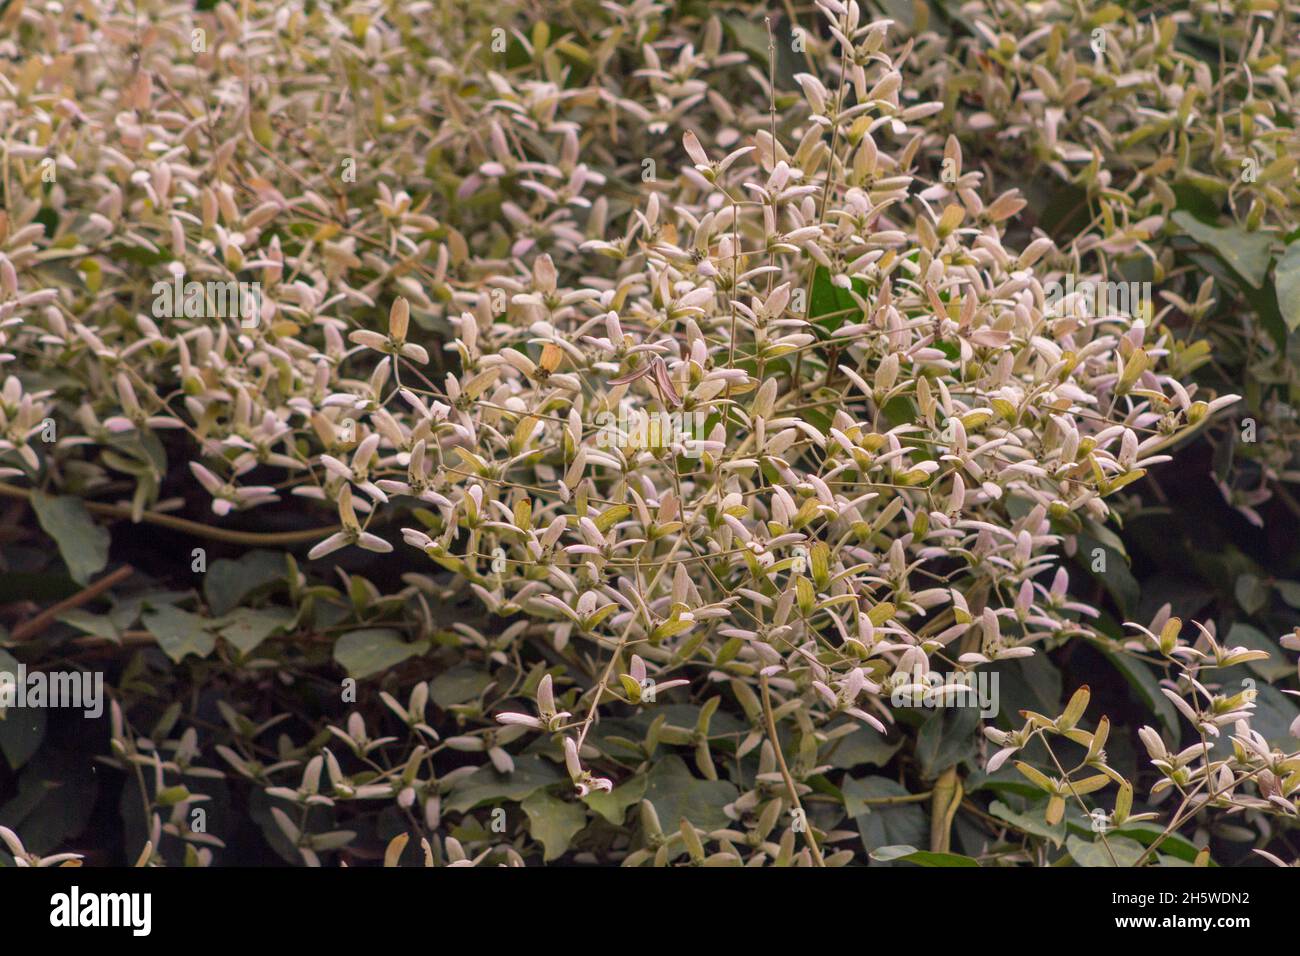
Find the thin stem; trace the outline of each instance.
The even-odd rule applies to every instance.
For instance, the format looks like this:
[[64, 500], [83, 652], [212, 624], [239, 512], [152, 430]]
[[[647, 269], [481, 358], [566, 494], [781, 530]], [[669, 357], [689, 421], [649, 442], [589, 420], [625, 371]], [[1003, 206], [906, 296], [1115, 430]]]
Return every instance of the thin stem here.
[[[140, 514], [139, 521], [173, 529], [210, 540], [250, 546], [286, 546], [319, 540], [339, 530], [339, 525], [285, 532], [250, 532], [219, 528], [182, 518], [146, 510]], [[136, 520], [131, 508], [89, 501], [83, 501], [85, 508], [91, 513], [117, 519]], [[0, 483], [0, 496], [30, 501], [34, 494], [33, 490]]]
[[55, 604], [14, 628], [10, 636], [11, 641], [21, 643], [37, 636], [53, 623], [62, 614], [88, 603], [132, 575], [135, 570], [129, 565], [124, 565], [68, 598]]
[[805, 827], [806, 840], [816, 866], [824, 867], [825, 863], [811, 823], [801, 804], [794, 781], [789, 771], [778, 737], [771, 703], [768, 677], [760, 674], [761, 699], [767, 732], [777, 759], [781, 774], [786, 786], [788, 795], [793, 805], [799, 812]]

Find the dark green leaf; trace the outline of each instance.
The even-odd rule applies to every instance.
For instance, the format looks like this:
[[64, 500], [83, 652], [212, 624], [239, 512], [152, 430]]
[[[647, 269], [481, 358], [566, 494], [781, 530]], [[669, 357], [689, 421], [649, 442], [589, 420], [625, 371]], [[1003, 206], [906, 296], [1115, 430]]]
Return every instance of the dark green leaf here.
[[168, 605], [144, 612], [143, 619], [144, 627], [154, 635], [163, 651], [177, 664], [190, 653], [203, 658], [211, 654], [215, 647], [216, 637], [209, 628], [213, 622], [202, 617]]
[[220, 635], [240, 650], [241, 654], [246, 656], [275, 631], [288, 625], [294, 619], [294, 614], [289, 610], [281, 608], [254, 609], [246, 608], [239, 608], [224, 618], [219, 631]]
[[980, 716], [977, 707], [943, 707], [927, 719], [917, 735], [916, 754], [921, 766], [922, 776], [927, 779], [935, 778], [950, 767], [970, 757], [976, 750], [976, 735], [980, 726]]
[[564, 801], [550, 795], [544, 790], [537, 790], [520, 803], [529, 820], [529, 831], [532, 837], [543, 844], [545, 862], [556, 859], [568, 850], [571, 839], [586, 826], [587, 819], [585, 809], [581, 804]]
[[[899, 844], [915, 845], [928, 841], [927, 816], [915, 803], [881, 806], [867, 806], [865, 800], [908, 795], [908, 791], [895, 781], [879, 776], [870, 776], [860, 780], [846, 779], [842, 786], [846, 810], [855, 820], [864, 848], [869, 852], [880, 847]], [[874, 861], [874, 865], [891, 865], [886, 862]]]
[[[832, 333], [847, 322], [852, 323], [860, 322], [863, 314], [848, 291], [834, 285], [829, 271], [824, 267], [818, 266], [814, 272], [809, 305], [809, 319]], [[866, 283], [859, 279], [853, 281], [854, 289], [863, 295], [866, 291]]]
[[241, 603], [252, 592], [285, 576], [287, 569], [284, 555], [275, 552], [253, 551], [236, 560], [221, 559], [216, 561], [209, 567], [204, 580], [204, 595], [212, 613], [218, 616], [227, 614]]
[[919, 850], [909, 845], [892, 845], [878, 848], [870, 853], [870, 859], [879, 862], [907, 862], [926, 867], [979, 867], [978, 862], [970, 857], [957, 854]]
[[1054, 826], [1049, 826], [1046, 822], [1042, 810], [1021, 813], [1014, 811], [1001, 801], [994, 800], [991, 805], [989, 812], [994, 816], [1006, 821], [1024, 833], [1045, 838], [1052, 842], [1058, 849], [1066, 837], [1066, 825], [1063, 819]]
[[434, 678], [430, 685], [430, 698], [438, 707], [445, 708], [477, 699], [479, 695], [492, 681], [491, 675], [481, 668], [465, 664], [454, 667]]
[[541, 789], [565, 778], [557, 766], [539, 755], [524, 755], [514, 758], [514, 768], [511, 774], [500, 774], [490, 765], [482, 766], [472, 774], [457, 781], [445, 805], [452, 812], [463, 813], [481, 804], [500, 801], [519, 802]]
[[79, 498], [72, 496], [53, 497], [40, 492], [34, 492], [31, 501], [42, 529], [54, 539], [73, 579], [80, 584], [84, 584], [107, 565], [110, 537], [107, 530], [95, 524]]
[[1251, 286], [1257, 289], [1262, 287], [1270, 263], [1273, 238], [1268, 234], [1257, 232], [1248, 232], [1236, 226], [1219, 228], [1202, 222], [1186, 210], [1176, 210], [1171, 217], [1173, 222], [1198, 243], [1214, 252]]
[[665, 758], [655, 765], [648, 775], [645, 796], [654, 807], [660, 821], [666, 829], [673, 828], [678, 820], [684, 817], [697, 827], [707, 830], [722, 828], [730, 823], [722, 808], [736, 799], [739, 794], [735, 785], [727, 781], [711, 781], [695, 777], [680, 757], [673, 755]]
[[1095, 842], [1089, 842], [1071, 834], [1066, 842], [1068, 852], [1078, 865], [1085, 867], [1112, 867], [1117, 864], [1122, 867], [1131, 867], [1143, 855], [1143, 847], [1135, 841], [1107, 833], [1105, 844], [1099, 839]]
[[423, 655], [429, 648], [428, 641], [406, 642], [398, 631], [387, 628], [369, 628], [350, 632], [340, 637], [334, 646], [334, 658], [352, 677], [360, 679], [389, 669], [413, 656]]
[[639, 803], [644, 796], [647, 784], [647, 777], [638, 776], [614, 788], [612, 792], [594, 790], [583, 798], [584, 803], [610, 823], [617, 826], [623, 824], [628, 808]]
[[[4, 710], [0, 722], [0, 749], [11, 770], [18, 770], [36, 753], [44, 739], [47, 723], [47, 714], [43, 708], [24, 708], [12, 707]], [[0, 674], [7, 675], [9, 679], [16, 682], [19, 674], [19, 662], [5, 651], [0, 649]]]
[[1102, 653], [1121, 673], [1136, 692], [1148, 709], [1154, 712], [1166, 731], [1166, 739], [1175, 742], [1179, 740], [1181, 731], [1177, 714], [1171, 702], [1159, 689], [1158, 681], [1148, 665], [1123, 653], [1099, 646]]
[[1288, 331], [1293, 331], [1300, 327], [1300, 242], [1292, 242], [1275, 266], [1275, 288], [1279, 309]]

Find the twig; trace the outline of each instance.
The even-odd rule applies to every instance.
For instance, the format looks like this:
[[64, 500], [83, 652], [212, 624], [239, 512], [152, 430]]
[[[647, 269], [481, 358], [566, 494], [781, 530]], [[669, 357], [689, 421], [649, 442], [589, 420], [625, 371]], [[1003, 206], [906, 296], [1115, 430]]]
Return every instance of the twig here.
[[920, 802], [930, 799], [934, 792], [932, 789], [920, 793], [874, 798], [866, 798], [858, 802], [868, 806], [894, 806]]
[[767, 729], [789, 797], [803, 819], [807, 842], [816, 866], [824, 867], [825, 863], [813, 829], [812, 824], [802, 806], [792, 777], [787, 766], [778, 737], [771, 703], [768, 679], [766, 675], [760, 675], [762, 705]]
[[[140, 521], [165, 527], [211, 540], [251, 546], [277, 546], [299, 544], [322, 539], [339, 530], [338, 525], [284, 532], [250, 532], [219, 528], [186, 519], [144, 510], [139, 517]], [[118, 519], [135, 519], [131, 509], [126, 507], [90, 501], [83, 501], [85, 508], [91, 513]], [[33, 490], [0, 483], [0, 497], [16, 498], [31, 501]]]
[[129, 565], [124, 565], [66, 599], [55, 604], [16, 627], [10, 635], [10, 640], [14, 642], [26, 641], [40, 634], [56, 620], [60, 614], [79, 607], [93, 600], [134, 573], [134, 568]]

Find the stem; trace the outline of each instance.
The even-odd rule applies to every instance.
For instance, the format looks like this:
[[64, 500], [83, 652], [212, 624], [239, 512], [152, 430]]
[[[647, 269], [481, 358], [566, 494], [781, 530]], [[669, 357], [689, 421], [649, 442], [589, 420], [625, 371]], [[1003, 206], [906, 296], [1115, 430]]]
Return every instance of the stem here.
[[942, 773], [932, 791], [930, 842], [930, 849], [934, 852], [946, 853], [950, 851], [952, 822], [963, 795], [963, 789], [957, 776], [955, 764]]
[[22, 642], [37, 636], [53, 623], [60, 614], [88, 603], [114, 586], [132, 575], [135, 570], [129, 565], [124, 565], [68, 598], [55, 604], [19, 625], [11, 632], [10, 639], [14, 642]]
[[[1068, 788], [1072, 796], [1086, 817], [1089, 811], [1087, 806], [1075, 789], [1069, 773], [1061, 765], [1044, 733], [1040, 730], [1038, 735], [1063, 781]], [[1112, 866], [1118, 868], [1119, 864], [1110, 846], [1104, 831], [1100, 831], [1098, 835]]]
[[[139, 521], [172, 529], [210, 540], [252, 546], [286, 546], [319, 540], [339, 530], [339, 525], [285, 532], [250, 532], [219, 528], [186, 519], [150, 511], [143, 511], [140, 516]], [[131, 508], [91, 501], [83, 501], [85, 508], [91, 513], [118, 519], [134, 519]], [[15, 498], [30, 501], [34, 494], [33, 490], [0, 483], [0, 497]]]
[[894, 806], [922, 802], [932, 797], [934, 790], [928, 790], [920, 793], [876, 798], [867, 798], [860, 801], [865, 806]]
[[788, 769], [778, 737], [771, 703], [768, 679], [766, 675], [760, 675], [762, 705], [768, 734], [771, 741], [788, 794], [795, 808], [799, 810], [804, 822], [807, 842], [816, 866], [824, 867], [825, 863], [813, 829], [812, 824], [802, 806], [792, 777]]

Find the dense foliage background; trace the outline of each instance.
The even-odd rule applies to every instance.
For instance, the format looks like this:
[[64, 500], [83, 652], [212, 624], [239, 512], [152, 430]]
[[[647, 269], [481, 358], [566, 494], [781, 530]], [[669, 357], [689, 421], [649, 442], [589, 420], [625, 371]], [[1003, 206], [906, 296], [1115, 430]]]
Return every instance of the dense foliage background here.
[[[0, 669], [104, 674], [106, 712], [6, 707], [0, 727], [0, 863], [184, 864], [1253, 865], [1297, 860], [1300, 608], [1297, 386], [1300, 314], [1300, 5], [1283, 0], [1158, 3], [1019, 2], [741, 3], [68, 2], [59, 6], [0, 0]], [[997, 715], [892, 702], [917, 673], [997, 674]], [[1067, 278], [1152, 284], [1153, 300], [1131, 314], [1052, 312], [1044, 291]], [[260, 284], [253, 320], [158, 305], [173, 275]], [[698, 414], [699, 432], [650, 449], [598, 430], [599, 417], [634, 399], [639, 412]]]

